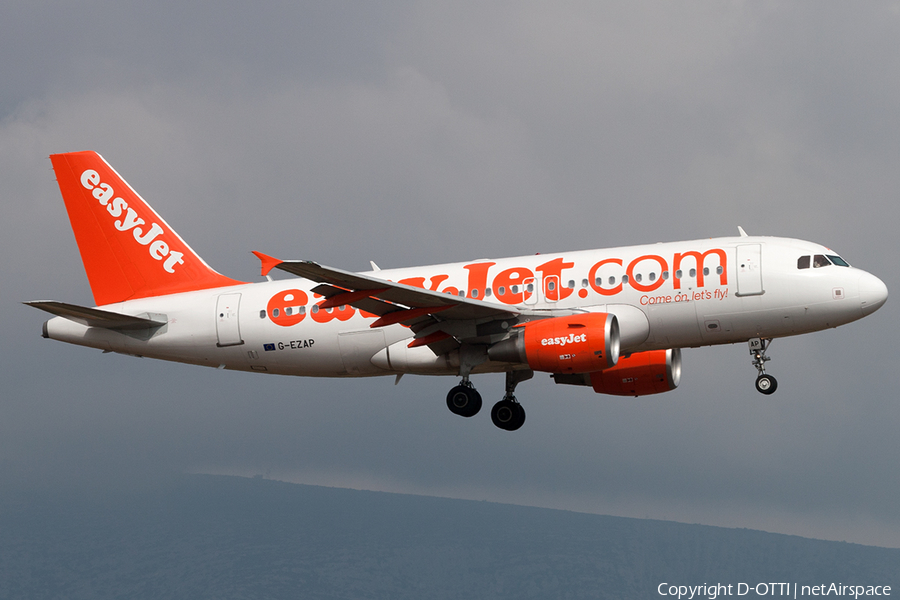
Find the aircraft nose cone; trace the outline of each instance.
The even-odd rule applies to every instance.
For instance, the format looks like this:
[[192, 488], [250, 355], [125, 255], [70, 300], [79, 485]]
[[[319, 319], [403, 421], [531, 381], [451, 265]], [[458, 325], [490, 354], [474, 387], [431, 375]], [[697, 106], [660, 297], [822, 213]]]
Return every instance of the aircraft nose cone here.
[[859, 283], [859, 295], [863, 314], [866, 315], [870, 314], [882, 306], [886, 301], [888, 297], [888, 290], [885, 284], [877, 277], [868, 273], [864, 273], [860, 276]]

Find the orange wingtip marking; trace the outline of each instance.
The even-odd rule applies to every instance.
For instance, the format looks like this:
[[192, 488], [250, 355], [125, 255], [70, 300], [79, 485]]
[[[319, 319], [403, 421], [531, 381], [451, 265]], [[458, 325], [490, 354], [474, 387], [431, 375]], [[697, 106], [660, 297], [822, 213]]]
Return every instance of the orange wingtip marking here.
[[370, 325], [371, 329], [399, 323], [442, 311], [451, 308], [456, 305], [449, 305], [440, 307], [425, 307], [410, 309], [398, 310], [384, 315]]
[[275, 267], [283, 262], [282, 260], [272, 257], [257, 251], [251, 251], [261, 262], [261, 275], [266, 276]]
[[408, 344], [408, 348], [414, 348], [422, 346], [441, 341], [450, 337], [451, 337], [448, 333], [441, 331], [437, 331], [429, 335], [415, 339]]
[[379, 288], [381, 289], [350, 291], [341, 293], [334, 296], [319, 304], [320, 309], [327, 309], [346, 305], [358, 300], [382, 293], [391, 288]]

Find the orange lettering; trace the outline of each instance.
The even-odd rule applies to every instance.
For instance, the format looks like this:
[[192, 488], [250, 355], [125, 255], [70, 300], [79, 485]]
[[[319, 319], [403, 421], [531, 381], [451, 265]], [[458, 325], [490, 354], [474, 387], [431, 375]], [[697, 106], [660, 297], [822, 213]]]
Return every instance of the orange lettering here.
[[[492, 286], [495, 291], [495, 297], [502, 302], [509, 305], [523, 303], [526, 298], [531, 296], [531, 293], [524, 291], [524, 285], [522, 291], [513, 294], [511, 286], [522, 286], [523, 281], [529, 279], [533, 279], [533, 273], [530, 269], [519, 267], [507, 269], [501, 272], [494, 278]], [[499, 290], [500, 286], [504, 288], [505, 293], [501, 295]]]
[[[630, 285], [639, 291], [644, 292], [653, 291], [657, 289], [663, 284], [664, 280], [662, 276], [662, 272], [667, 271], [668, 267], [667, 263], [661, 256], [655, 255], [643, 255], [630, 262], [626, 271]], [[649, 285], [644, 285], [636, 280], [633, 273], [635, 266], [645, 260], [654, 260], [660, 265], [660, 273], [658, 279]]]
[[680, 278], [677, 274], [681, 267], [681, 262], [683, 258], [688, 257], [694, 258], [696, 264], [697, 276], [697, 287], [704, 287], [704, 274], [703, 270], [706, 257], [711, 254], [716, 254], [719, 258], [719, 266], [721, 267], [720, 280], [720, 285], [727, 285], [727, 259], [725, 251], [721, 249], [711, 249], [701, 254], [696, 251], [690, 251], [682, 253], [676, 253], [673, 258], [673, 275], [674, 289], [681, 289]]
[[308, 296], [304, 291], [296, 289], [288, 289], [277, 294], [270, 299], [267, 305], [267, 314], [271, 321], [276, 324], [283, 327], [288, 327], [296, 324], [302, 321], [305, 317], [305, 306], [308, 301]]
[[605, 296], [611, 296], [620, 293], [622, 290], [622, 284], [620, 283], [614, 287], [607, 289], [600, 286], [596, 280], [596, 274], [598, 269], [605, 264], [617, 264], [621, 266], [624, 262], [620, 259], [616, 258], [611, 258], [607, 259], [604, 259], [592, 266], [588, 274], [589, 285], [598, 293]]
[[[549, 300], [559, 300], [564, 299], [571, 295], [574, 290], [564, 286], [562, 279], [562, 270], [574, 267], [574, 263], [568, 263], [564, 262], [563, 258], [557, 258], [543, 264], [536, 268], [542, 275], [544, 297]], [[555, 290], [551, 289], [547, 286], [551, 281], [555, 281]]]
[[467, 297], [472, 298], [472, 290], [480, 290], [479, 294], [484, 294], [483, 290], [487, 287], [487, 274], [490, 267], [497, 263], [492, 262], [478, 263], [469, 265], [465, 265], [464, 268], [469, 271], [468, 282], [468, 288], [466, 294]]
[[[348, 305], [335, 308], [325, 309], [320, 307], [327, 299], [313, 306], [310, 312], [313, 320], [318, 323], [325, 323], [337, 319], [340, 321], [347, 321], [354, 315], [356, 311]], [[316, 297], [322, 297], [318, 294], [315, 294]]]

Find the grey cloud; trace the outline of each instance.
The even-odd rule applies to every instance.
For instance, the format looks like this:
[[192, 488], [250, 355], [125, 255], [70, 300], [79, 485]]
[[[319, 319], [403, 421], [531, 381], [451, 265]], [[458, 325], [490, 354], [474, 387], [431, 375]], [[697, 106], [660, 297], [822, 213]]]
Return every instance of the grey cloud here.
[[[755, 234], [796, 236], [826, 243], [899, 289], [894, 271], [898, 138], [896, 65], [899, 21], [891, 5], [628, 4], [390, 4], [383, 7], [271, 4], [252, 10], [224, 3], [136, 7], [95, 3], [52, 10], [41, 3], [0, 8], [0, 59], [7, 82], [0, 98], [0, 180], [9, 217], [0, 223], [4, 356], [0, 370], [7, 389], [0, 404], [0, 476], [19, 485], [148, 485], [174, 471], [265, 473], [297, 481], [503, 501], [738, 526], [897, 546], [900, 532], [895, 471], [900, 417], [891, 383], [896, 328], [892, 303], [858, 324], [773, 344], [771, 369], [781, 380], [779, 394], [766, 400], [752, 389], [753, 370], [744, 346], [686, 350], [683, 386], [669, 394], [635, 400], [603, 397], [538, 378], [519, 387], [529, 421], [515, 436], [496, 431], [486, 418], [454, 419], [442, 404], [452, 379], [317, 380], [258, 377], [100, 354], [39, 339], [41, 315], [17, 302], [51, 298], [90, 304], [90, 293], [46, 155], [60, 151], [96, 149], [217, 269], [237, 278], [257, 279], [253, 249], [355, 269], [392, 266], [732, 234], [739, 223]], [[503, 393], [500, 377], [476, 378], [486, 401]]]

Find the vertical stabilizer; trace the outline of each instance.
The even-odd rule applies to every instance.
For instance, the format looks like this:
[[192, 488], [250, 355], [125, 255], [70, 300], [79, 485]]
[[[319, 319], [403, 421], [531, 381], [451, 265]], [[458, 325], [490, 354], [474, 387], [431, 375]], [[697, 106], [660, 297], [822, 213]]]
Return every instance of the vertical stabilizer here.
[[96, 304], [105, 305], [132, 299], [210, 288], [238, 285], [242, 283], [219, 274], [207, 265], [182, 239], [118, 174], [98, 153], [90, 151], [50, 155]]

